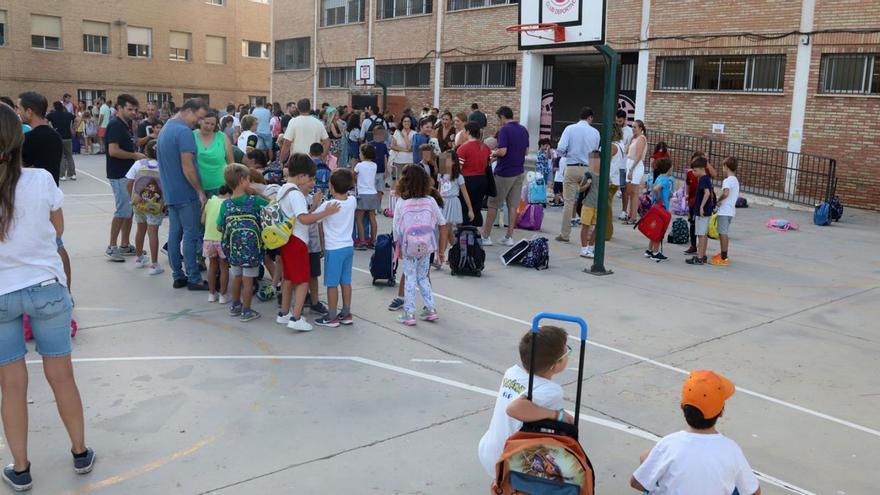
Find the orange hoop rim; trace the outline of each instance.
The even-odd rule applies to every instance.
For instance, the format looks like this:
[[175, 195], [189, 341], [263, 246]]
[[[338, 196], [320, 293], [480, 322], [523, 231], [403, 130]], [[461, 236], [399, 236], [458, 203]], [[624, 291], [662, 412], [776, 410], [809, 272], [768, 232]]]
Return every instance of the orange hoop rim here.
[[[538, 38], [557, 42], [561, 42], [565, 41], [565, 29], [562, 25], [555, 23], [532, 23], [530, 24], [521, 24], [509, 26], [505, 29], [509, 32], [518, 32]], [[542, 36], [531, 33], [534, 31], [546, 31], [549, 30], [553, 32], [553, 37]]]

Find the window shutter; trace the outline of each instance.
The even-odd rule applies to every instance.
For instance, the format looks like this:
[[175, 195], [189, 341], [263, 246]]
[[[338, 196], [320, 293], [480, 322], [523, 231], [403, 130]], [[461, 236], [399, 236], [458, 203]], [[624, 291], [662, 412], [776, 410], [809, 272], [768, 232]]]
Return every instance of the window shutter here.
[[179, 49], [191, 50], [191, 34], [182, 32], [170, 31], [169, 34], [169, 44], [170, 48]]
[[127, 31], [127, 43], [130, 44], [147, 45], [151, 45], [151, 30], [148, 28], [144, 28], [128, 26]]
[[61, 37], [61, 18], [41, 15], [31, 15], [31, 34], [52, 37]]
[[110, 35], [110, 24], [108, 23], [91, 21], [84, 20], [82, 28], [83, 30], [83, 34], [89, 35], [93, 35], [109, 37]]
[[226, 38], [215, 36], [206, 36], [206, 62], [211, 63], [224, 64], [226, 61]]

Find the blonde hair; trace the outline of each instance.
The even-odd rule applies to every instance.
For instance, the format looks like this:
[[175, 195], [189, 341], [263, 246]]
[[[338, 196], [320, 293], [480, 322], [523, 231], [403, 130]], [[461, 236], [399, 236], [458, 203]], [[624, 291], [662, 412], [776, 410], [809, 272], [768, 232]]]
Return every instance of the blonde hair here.
[[242, 130], [251, 130], [252, 127], [257, 124], [257, 118], [252, 115], [247, 115], [240, 120]]
[[250, 178], [250, 169], [244, 165], [236, 163], [231, 163], [226, 166], [224, 170], [224, 180], [227, 186], [232, 190], [238, 187], [242, 180]]

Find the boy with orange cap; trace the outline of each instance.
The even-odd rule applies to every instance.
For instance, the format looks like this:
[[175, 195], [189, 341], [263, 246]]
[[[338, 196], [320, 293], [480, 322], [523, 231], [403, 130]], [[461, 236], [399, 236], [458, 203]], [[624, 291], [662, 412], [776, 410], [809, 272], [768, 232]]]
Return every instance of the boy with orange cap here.
[[735, 386], [730, 380], [711, 371], [693, 371], [683, 383], [681, 407], [689, 429], [665, 436], [651, 449], [641, 456], [641, 464], [632, 475], [630, 484], [634, 489], [653, 494], [760, 495], [760, 486], [741, 449], [734, 441], [719, 433], [715, 428], [716, 421], [723, 415], [725, 403], [735, 392]]

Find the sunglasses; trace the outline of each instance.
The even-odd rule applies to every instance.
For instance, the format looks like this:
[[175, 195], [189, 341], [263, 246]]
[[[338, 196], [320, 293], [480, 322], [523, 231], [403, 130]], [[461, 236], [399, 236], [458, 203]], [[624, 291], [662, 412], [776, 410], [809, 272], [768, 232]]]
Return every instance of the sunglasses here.
[[564, 359], [569, 357], [572, 353], [572, 348], [570, 345], [566, 345], [566, 350], [562, 356], [557, 360], [557, 362], [561, 361]]

